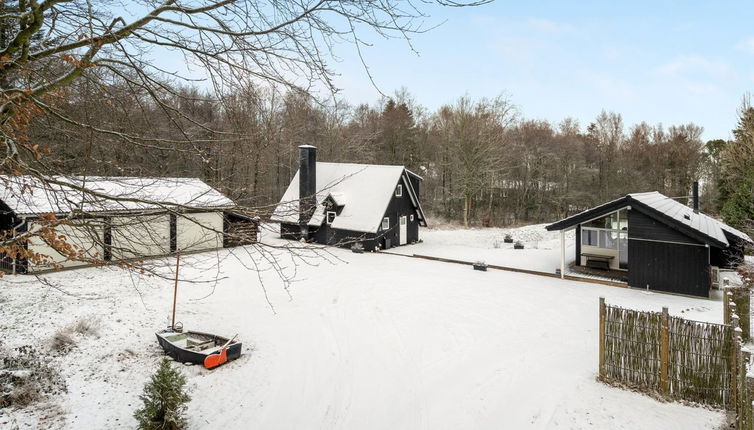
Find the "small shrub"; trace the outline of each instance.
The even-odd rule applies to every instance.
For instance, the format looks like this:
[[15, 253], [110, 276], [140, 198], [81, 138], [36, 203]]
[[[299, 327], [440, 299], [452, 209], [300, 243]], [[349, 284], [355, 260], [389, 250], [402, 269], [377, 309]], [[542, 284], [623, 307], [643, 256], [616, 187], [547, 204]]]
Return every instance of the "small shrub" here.
[[163, 359], [159, 367], [155, 373], [145, 385], [143, 394], [139, 396], [144, 406], [134, 413], [140, 430], [179, 430], [185, 427], [187, 423], [184, 415], [186, 407], [186, 403], [190, 401], [190, 397], [185, 391], [185, 378], [180, 371], [171, 367], [169, 360]]
[[52, 350], [57, 352], [64, 353], [68, 352], [75, 346], [76, 342], [69, 333], [67, 329], [59, 331], [52, 337], [51, 346]]
[[27, 406], [39, 400], [44, 396], [66, 391], [66, 386], [64, 381], [57, 370], [47, 364], [45, 358], [40, 355], [34, 347], [28, 345], [17, 348], [11, 352], [5, 351], [0, 351], [2, 358], [0, 362], [0, 408], [7, 407], [11, 405], [21, 407]]
[[99, 336], [99, 321], [93, 318], [85, 318], [80, 320], [71, 326], [71, 330], [76, 333], [86, 336]]

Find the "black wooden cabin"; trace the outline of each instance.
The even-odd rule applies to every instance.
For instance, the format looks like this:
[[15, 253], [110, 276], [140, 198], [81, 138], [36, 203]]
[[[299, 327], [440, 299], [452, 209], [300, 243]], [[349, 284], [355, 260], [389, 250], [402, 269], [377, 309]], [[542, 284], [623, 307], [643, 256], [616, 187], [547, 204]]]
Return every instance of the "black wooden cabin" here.
[[734, 268], [743, 261], [744, 245], [753, 243], [748, 235], [698, 211], [698, 194], [695, 187], [693, 209], [657, 192], [635, 193], [569, 217], [546, 227], [550, 231], [576, 230], [575, 258], [574, 265], [627, 272], [628, 286], [696, 296], [709, 297], [713, 267]]
[[422, 178], [402, 166], [370, 165], [364, 164], [316, 162], [316, 147], [308, 145], [299, 146], [300, 154], [300, 167], [270, 219], [280, 223], [280, 233], [282, 238], [307, 241], [343, 247], [359, 246], [368, 251], [384, 249], [419, 241], [419, 226], [426, 226], [426, 218], [420, 204], [420, 187]]

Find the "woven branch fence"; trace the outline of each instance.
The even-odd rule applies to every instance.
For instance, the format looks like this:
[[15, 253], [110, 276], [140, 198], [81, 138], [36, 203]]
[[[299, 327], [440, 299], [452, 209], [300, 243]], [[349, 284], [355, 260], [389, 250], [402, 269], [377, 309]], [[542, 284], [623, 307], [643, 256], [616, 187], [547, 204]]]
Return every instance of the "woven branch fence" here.
[[731, 408], [732, 399], [731, 384], [733, 380], [731, 376], [732, 340], [730, 326], [689, 320], [669, 316], [666, 308], [661, 312], [644, 312], [606, 305], [601, 297], [600, 302], [600, 379], [620, 383], [638, 389], [659, 393], [670, 398], [682, 399], [719, 407]]
[[754, 375], [754, 367], [751, 362], [751, 353], [744, 346], [746, 341], [750, 340], [750, 309], [751, 289], [747, 287], [731, 287], [724, 290], [723, 307], [725, 324], [707, 323], [669, 316], [667, 308], [663, 308], [662, 312], [644, 312], [608, 305], [600, 298], [599, 355], [599, 371], [600, 379], [607, 382], [616, 382], [641, 390], [654, 392], [673, 399], [681, 399], [728, 409], [736, 412], [736, 428], [740, 430], [754, 430]]

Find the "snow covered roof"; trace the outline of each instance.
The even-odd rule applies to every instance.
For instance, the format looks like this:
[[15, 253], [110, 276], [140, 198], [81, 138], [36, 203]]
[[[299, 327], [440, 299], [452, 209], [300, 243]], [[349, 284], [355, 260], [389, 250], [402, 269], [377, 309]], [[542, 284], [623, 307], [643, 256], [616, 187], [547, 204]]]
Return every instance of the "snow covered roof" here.
[[192, 208], [224, 208], [236, 206], [234, 202], [199, 179], [195, 178], [150, 178], [128, 177], [65, 177], [59, 176], [48, 178], [53, 183], [43, 182], [33, 176], [0, 176], [0, 198], [16, 215], [31, 215], [48, 213], [65, 214], [73, 211], [88, 212], [127, 212], [162, 208], [166, 206]]
[[[332, 223], [331, 228], [363, 232], [377, 232], [396, 186], [403, 176], [407, 188], [412, 192], [408, 178], [408, 171], [402, 166], [317, 162], [316, 167], [316, 184], [318, 210], [329, 195], [337, 206], [343, 205], [343, 209]], [[299, 172], [297, 172], [270, 218], [274, 221], [294, 224], [298, 223], [299, 201]], [[325, 211], [316, 210], [309, 224], [321, 225]], [[417, 200], [414, 204], [421, 221], [426, 222]], [[417, 199], [411, 194], [412, 202]]]
[[632, 206], [643, 207], [662, 217], [664, 221], [697, 233], [714, 244], [725, 247], [729, 246], [729, 242], [726, 237], [725, 232], [751, 243], [752, 239], [748, 235], [713, 218], [700, 212], [696, 212], [691, 208], [658, 192], [632, 193], [620, 198], [572, 216], [547, 226], [547, 230], [563, 230], [626, 206]]

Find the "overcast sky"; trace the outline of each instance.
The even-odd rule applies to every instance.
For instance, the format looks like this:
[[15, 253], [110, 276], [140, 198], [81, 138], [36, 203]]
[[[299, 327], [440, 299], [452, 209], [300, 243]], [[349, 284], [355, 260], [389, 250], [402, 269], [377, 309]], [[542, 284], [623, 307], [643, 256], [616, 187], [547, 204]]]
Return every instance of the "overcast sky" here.
[[[403, 40], [384, 41], [376, 36], [366, 37], [376, 45], [364, 51], [365, 58], [380, 89], [388, 93], [405, 86], [420, 103], [432, 110], [467, 93], [473, 97], [491, 97], [506, 91], [525, 117], [557, 122], [568, 116], [578, 119], [583, 129], [603, 108], [621, 113], [627, 126], [642, 121], [669, 125], [693, 122], [705, 128], [704, 139], [728, 138], [736, 120], [736, 110], [743, 95], [754, 88], [754, 1], [627, 1], [622, 3], [607, 1], [498, 1], [490, 5], [467, 9], [431, 8], [432, 17], [427, 23], [447, 22], [435, 30], [413, 37], [413, 43], [419, 54], [414, 54]], [[342, 46], [337, 49], [343, 61], [332, 65], [340, 75], [336, 82], [342, 89], [342, 96], [351, 103], [374, 103], [380, 95], [371, 84], [351, 46]]]

